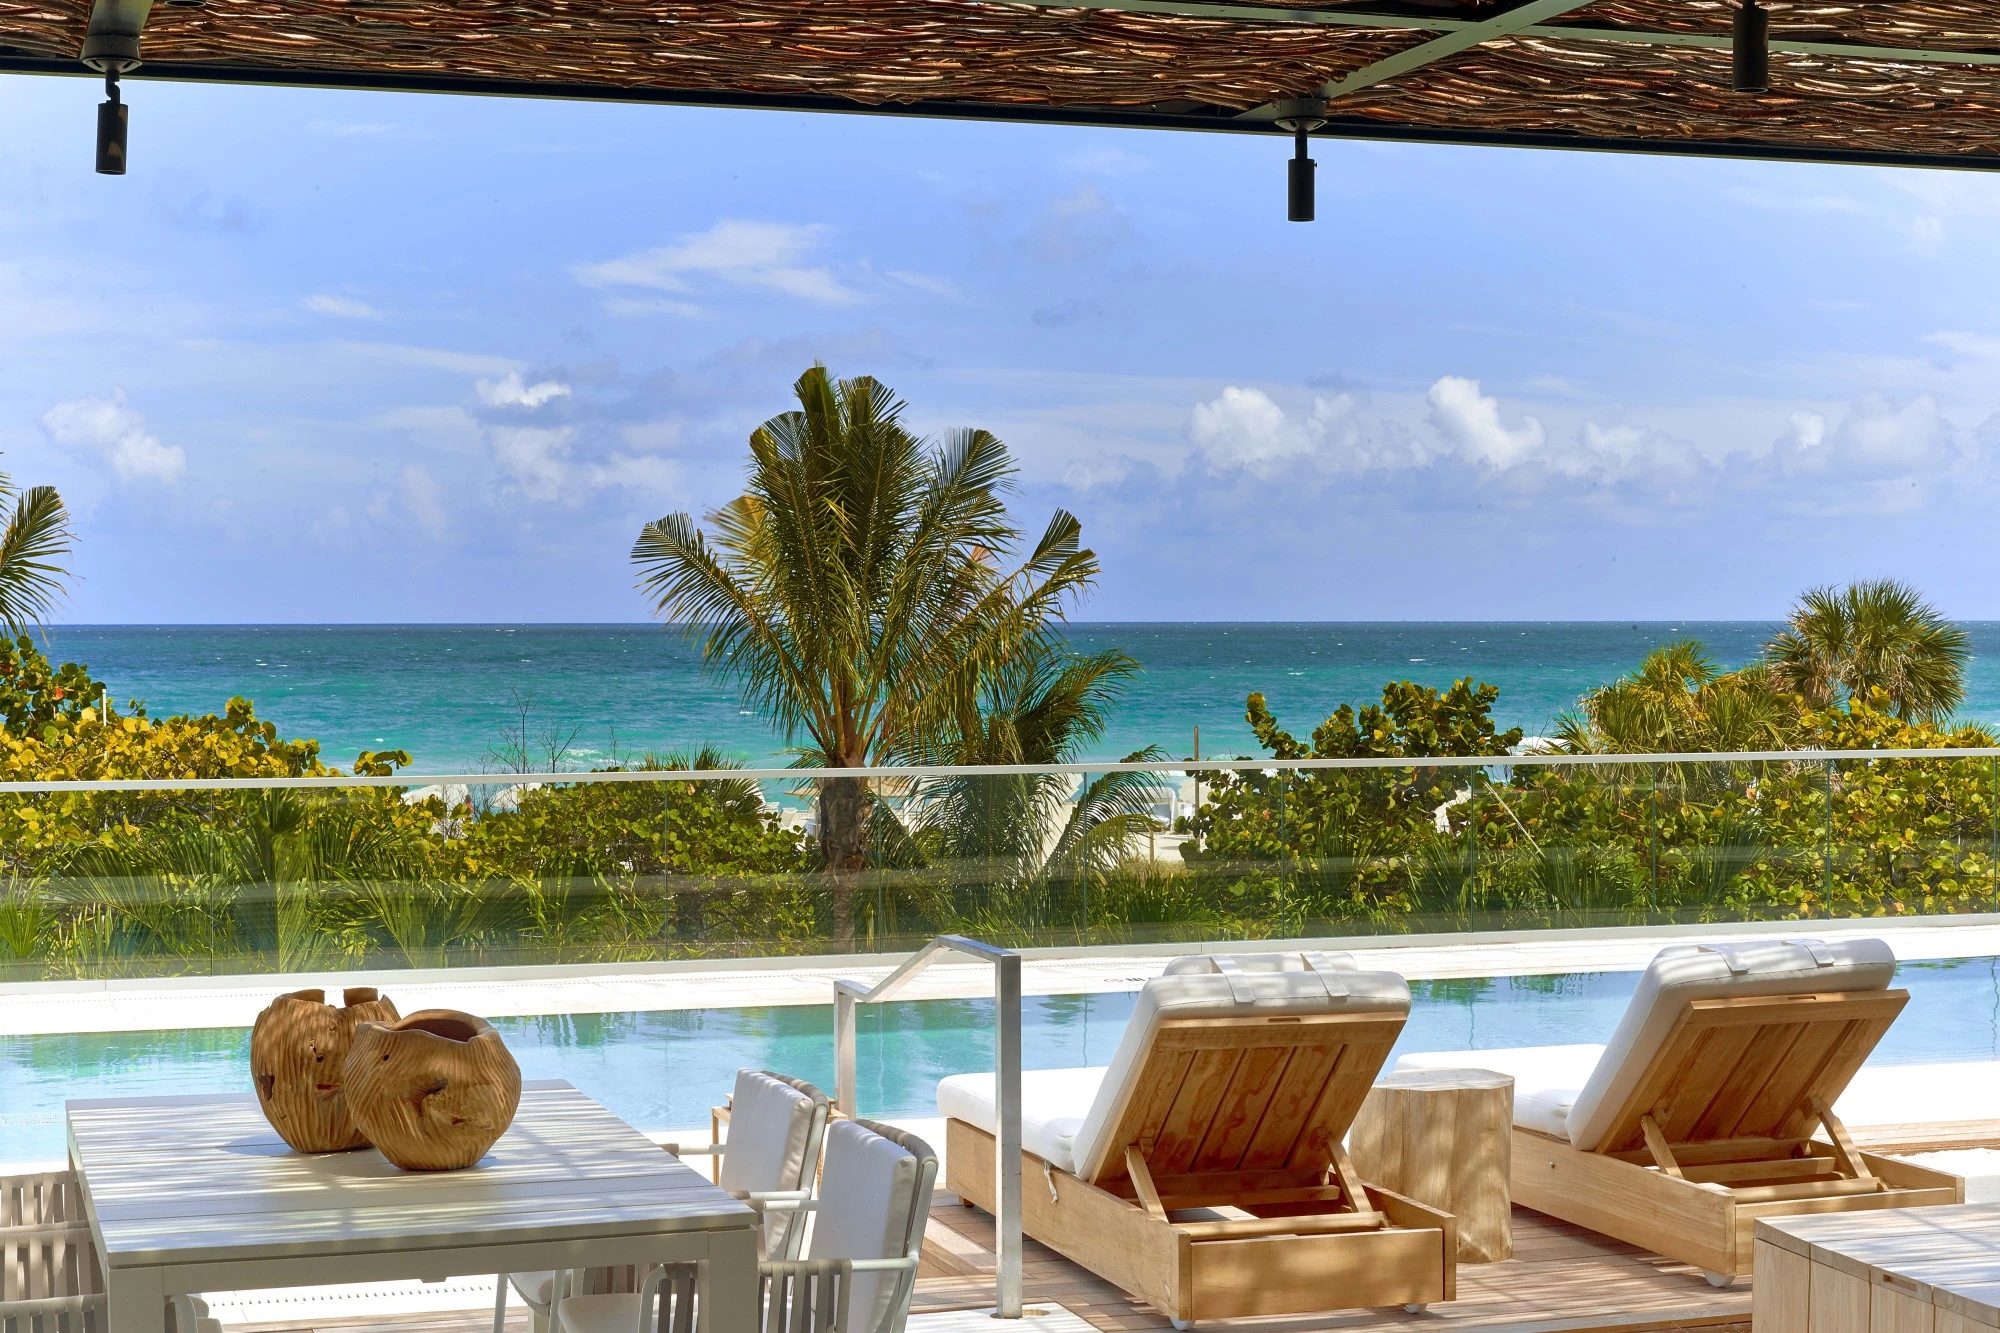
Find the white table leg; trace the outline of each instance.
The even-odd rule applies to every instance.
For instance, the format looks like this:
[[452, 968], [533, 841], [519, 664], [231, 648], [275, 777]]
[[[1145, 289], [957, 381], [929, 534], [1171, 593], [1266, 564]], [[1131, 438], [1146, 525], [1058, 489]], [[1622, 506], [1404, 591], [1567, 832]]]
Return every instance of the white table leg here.
[[743, 1228], [713, 1234], [709, 1239], [707, 1259], [700, 1267], [698, 1309], [700, 1333], [751, 1333], [758, 1325], [758, 1256], [755, 1229]]
[[106, 1333], [166, 1333], [167, 1321], [166, 1295], [158, 1270], [114, 1271], [106, 1276]]

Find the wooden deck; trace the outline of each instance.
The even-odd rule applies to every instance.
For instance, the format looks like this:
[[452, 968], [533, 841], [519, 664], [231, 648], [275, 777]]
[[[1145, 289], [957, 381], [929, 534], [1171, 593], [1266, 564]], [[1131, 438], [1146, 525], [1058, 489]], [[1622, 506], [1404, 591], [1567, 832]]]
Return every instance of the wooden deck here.
[[[1203, 1322], [1199, 1328], [1256, 1330], [1260, 1333], [1378, 1333], [1465, 1333], [1474, 1329], [1519, 1333], [1581, 1333], [1585, 1330], [1661, 1330], [1738, 1325], [1747, 1330], [1751, 1307], [1747, 1282], [1726, 1292], [1712, 1289], [1695, 1270], [1517, 1207], [1514, 1216], [1514, 1258], [1494, 1264], [1458, 1267], [1458, 1299], [1417, 1315], [1375, 1310], [1231, 1322]], [[925, 1275], [920, 1283], [915, 1310], [942, 1310], [991, 1303], [993, 1219], [941, 1193], [927, 1232]], [[1031, 1241], [1024, 1248], [1026, 1299], [1058, 1303], [1105, 1333], [1172, 1330], [1165, 1317]]]
[[[1249, 1321], [1202, 1323], [1200, 1329], [1268, 1333], [1636, 1333], [1642, 1330], [1704, 1329], [1706, 1333], [1749, 1333], [1750, 1299], [1747, 1283], [1728, 1291], [1714, 1291], [1693, 1269], [1596, 1236], [1524, 1209], [1514, 1210], [1515, 1257], [1496, 1264], [1459, 1267], [1459, 1299], [1417, 1315], [1379, 1309]], [[919, 1314], [991, 1306], [993, 1219], [940, 1192], [926, 1237], [926, 1259], [914, 1308]], [[1059, 1304], [1103, 1333], [1166, 1333], [1172, 1327], [1164, 1317], [1031, 1241], [1025, 1248], [1027, 1303]], [[228, 1325], [227, 1333], [491, 1333], [491, 1311]], [[514, 1311], [509, 1333], [528, 1333], [525, 1311]]]

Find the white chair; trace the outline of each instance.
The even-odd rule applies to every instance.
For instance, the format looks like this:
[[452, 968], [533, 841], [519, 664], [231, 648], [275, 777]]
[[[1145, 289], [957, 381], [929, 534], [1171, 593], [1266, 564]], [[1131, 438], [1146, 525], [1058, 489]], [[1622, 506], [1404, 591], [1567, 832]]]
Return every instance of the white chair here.
[[[0, 1333], [102, 1333], [105, 1323], [105, 1286], [83, 1207], [80, 1187], [73, 1172], [55, 1171], [0, 1177]], [[221, 1333], [221, 1328], [199, 1297], [182, 1295], [168, 1301], [169, 1333]]]
[[[901, 1333], [907, 1323], [939, 1159], [925, 1141], [892, 1127], [864, 1120], [839, 1120], [827, 1129], [819, 1198], [792, 1202], [789, 1207], [812, 1217], [803, 1259], [768, 1260], [760, 1265], [761, 1327], [769, 1333]], [[692, 1265], [672, 1264], [653, 1269], [636, 1293], [558, 1296], [551, 1317], [552, 1333], [689, 1333], [694, 1328], [697, 1278]]]
[[1890, 988], [1896, 961], [1886, 942], [1870, 938], [1835, 942], [1768, 938], [1736, 944], [1671, 946], [1654, 957], [1608, 1044], [1405, 1055], [1399, 1069], [1474, 1067], [1510, 1075], [1515, 1081], [1511, 1174], [1514, 1202], [1691, 1264], [1720, 1287], [1750, 1273], [1754, 1220], [1795, 1214], [1958, 1202], [1964, 1189], [1958, 1178], [1859, 1150], [1834, 1106], [1909, 997]]
[[[728, 1104], [713, 1110], [714, 1142], [709, 1145], [663, 1145], [664, 1150], [680, 1157], [708, 1155], [717, 1158], [716, 1183], [761, 1210], [764, 1218], [759, 1250], [766, 1259], [796, 1259], [805, 1233], [801, 1217], [787, 1206], [809, 1198], [818, 1169], [830, 1108], [828, 1096], [809, 1083], [765, 1071], [740, 1069]], [[530, 1307], [535, 1333], [543, 1333], [556, 1295], [554, 1272], [500, 1274], [495, 1300], [494, 1333], [503, 1333], [509, 1285]]]

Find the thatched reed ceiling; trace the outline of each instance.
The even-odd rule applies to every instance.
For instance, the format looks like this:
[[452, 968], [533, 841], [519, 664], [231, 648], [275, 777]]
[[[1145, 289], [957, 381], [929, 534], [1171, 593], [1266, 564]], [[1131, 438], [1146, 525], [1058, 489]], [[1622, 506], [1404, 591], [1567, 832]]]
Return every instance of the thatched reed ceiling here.
[[[1772, 4], [1772, 93], [1732, 93], [1728, 43], [1734, 0], [1497, 0], [1362, 0], [1281, 8], [1249, 0], [704, 0], [211, 0], [153, 6], [143, 37], [144, 68], [135, 76], [405, 88], [1268, 131], [1285, 100], [1331, 92], [1329, 132], [1390, 137], [2000, 166], [2000, 5], [1990, 0], [1834, 0]], [[91, 20], [93, 0], [0, 0], [0, 69], [72, 71]], [[1377, 62], [1401, 57], [1386, 77]]]

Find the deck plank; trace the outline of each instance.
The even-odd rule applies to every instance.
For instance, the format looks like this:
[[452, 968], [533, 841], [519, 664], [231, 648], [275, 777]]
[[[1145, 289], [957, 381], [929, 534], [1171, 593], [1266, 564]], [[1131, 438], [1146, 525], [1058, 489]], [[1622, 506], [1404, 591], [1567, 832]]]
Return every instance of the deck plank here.
[[[1606, 1239], [1524, 1209], [1515, 1209], [1515, 1257], [1495, 1264], [1459, 1267], [1459, 1299], [1417, 1316], [1386, 1310], [1345, 1311], [1294, 1317], [1203, 1323], [1202, 1329], [1270, 1333], [1749, 1333], [1749, 1286], [1715, 1292], [1694, 1269]], [[991, 1257], [994, 1237], [992, 1217], [941, 1192], [931, 1218], [931, 1255], [922, 1272], [913, 1312], [927, 1313], [988, 1307], [992, 1299], [992, 1273], [963, 1270]], [[1101, 1333], [1168, 1333], [1167, 1318], [1032, 1241], [1024, 1245], [1026, 1303], [1060, 1304]], [[227, 1333], [491, 1333], [491, 1310], [231, 1325]], [[525, 1311], [515, 1310], [509, 1320], [509, 1333], [528, 1333]], [[935, 1239], [940, 1228], [953, 1234], [943, 1243]]]

